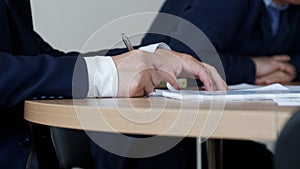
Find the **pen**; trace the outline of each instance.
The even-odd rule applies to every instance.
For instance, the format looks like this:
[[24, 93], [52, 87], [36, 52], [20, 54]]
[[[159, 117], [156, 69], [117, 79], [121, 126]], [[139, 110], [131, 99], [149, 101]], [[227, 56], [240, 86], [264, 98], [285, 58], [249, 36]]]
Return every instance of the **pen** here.
[[120, 35], [122, 36], [122, 40], [125, 45], [129, 51], [135, 50], [134, 49], [132, 46], [132, 45], [129, 40], [127, 36], [123, 33]]

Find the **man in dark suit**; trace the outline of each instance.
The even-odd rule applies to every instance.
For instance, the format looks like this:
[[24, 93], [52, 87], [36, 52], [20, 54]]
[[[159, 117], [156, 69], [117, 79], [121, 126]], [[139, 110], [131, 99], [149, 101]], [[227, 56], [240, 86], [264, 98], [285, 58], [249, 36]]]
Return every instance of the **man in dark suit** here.
[[[300, 39], [299, 18], [300, 13], [298, 0], [293, 1], [283, 0], [247, 0], [241, 1], [235, 0], [223, 1], [187, 0], [185, 4], [175, 12], [171, 8], [176, 2], [168, 0], [162, 10], [162, 12], [170, 13], [183, 18], [195, 25], [208, 37], [219, 53], [220, 58], [223, 64], [226, 76], [226, 80], [229, 84], [244, 83], [270, 84], [276, 82], [286, 82], [300, 80], [299, 74], [300, 68], [300, 48], [298, 47]], [[163, 37], [159, 38], [151, 35], [144, 37], [143, 44], [153, 43], [158, 39], [169, 44], [175, 50], [183, 52], [187, 52], [195, 56], [195, 53], [179, 41], [168, 37]], [[159, 18], [157, 18], [151, 29], [169, 29], [169, 34], [179, 34], [189, 38], [193, 38], [193, 32], [185, 32], [185, 26], [181, 22], [173, 25], [174, 29], [168, 28], [168, 25], [159, 25]]]
[[[82, 57], [78, 52], [64, 53], [54, 49], [41, 38], [33, 29], [31, 14], [30, 4], [29, 0], [0, 0], [0, 91], [1, 95], [0, 102], [1, 121], [0, 126], [0, 168], [19, 169], [23, 168], [29, 164], [29, 154], [32, 147], [31, 134], [29, 124], [23, 119], [24, 99], [31, 99], [54, 98], [73, 98], [113, 96], [142, 96], [152, 92], [155, 86], [163, 79], [168, 80], [175, 88], [179, 88], [176, 81], [177, 71], [172, 68], [174, 56], [183, 59], [183, 62], [178, 62], [178, 66], [184, 71], [191, 73], [191, 71], [197, 72], [204, 82], [207, 89], [211, 90], [214, 85], [217, 89], [224, 90], [228, 87], [220, 77], [217, 72], [208, 65], [198, 62], [190, 56], [182, 58], [181, 54], [170, 50], [158, 49], [163, 44], [157, 44], [153, 51], [146, 52], [141, 50], [124, 53], [125, 50], [114, 50], [107, 53], [116, 57], [99, 57], [107, 52], [106, 51], [91, 53], [81, 55], [92, 57]], [[185, 62], [193, 64], [195, 68], [187, 68]], [[103, 73], [100, 77], [95, 71], [98, 67]], [[211, 75], [202, 70], [207, 68]], [[135, 76], [136, 72], [141, 72], [140, 76]], [[101, 67], [96, 66], [101, 63], [105, 69]], [[163, 66], [156, 69], [156, 64]], [[170, 74], [162, 73], [163, 71], [170, 72]], [[149, 68], [152, 71], [142, 71]], [[27, 166], [29, 169], [34, 166]], [[156, 59], [146, 59], [152, 57]], [[93, 82], [97, 80], [97, 84]], [[119, 83], [123, 84], [118, 86]]]
[[[210, 40], [218, 52], [224, 68], [227, 84], [233, 84], [242, 83], [269, 84], [279, 82], [300, 81], [300, 9], [300, 0], [187, 0], [180, 6], [175, 7], [177, 2], [173, 0], [167, 0], [161, 10], [163, 12], [175, 15], [185, 19], [201, 30]], [[224, 168], [272, 168], [272, 156], [270, 152], [266, 151], [263, 145], [254, 142], [230, 141], [224, 141]], [[193, 39], [195, 32], [191, 32], [187, 24], [183, 22], [172, 23], [171, 28], [166, 25], [163, 17], [158, 16], [149, 31], [152, 32], [159, 30], [170, 36], [175, 34], [195, 41], [196, 45], [201, 46], [199, 39]], [[191, 54], [198, 59], [204, 56], [198, 56], [189, 47], [178, 40], [165, 36], [148, 34], [143, 40], [143, 44], [153, 43], [158, 39], [170, 45], [175, 50]]]

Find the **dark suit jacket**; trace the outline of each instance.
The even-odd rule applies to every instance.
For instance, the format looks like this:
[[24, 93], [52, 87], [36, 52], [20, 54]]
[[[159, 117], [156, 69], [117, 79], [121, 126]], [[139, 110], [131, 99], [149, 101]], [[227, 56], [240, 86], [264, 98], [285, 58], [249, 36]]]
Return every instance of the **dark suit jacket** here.
[[[174, 14], [187, 20], [198, 27], [210, 40], [218, 52], [224, 67], [226, 76], [226, 81], [230, 84], [246, 82], [253, 83], [255, 79], [255, 67], [253, 62], [251, 61], [250, 56], [269, 56], [277, 54], [287, 54], [293, 57], [290, 63], [294, 65], [297, 69], [298, 75], [295, 80], [300, 80], [300, 7], [291, 5], [287, 11], [282, 12], [278, 34], [273, 37], [270, 22], [270, 17], [262, 0], [186, 0], [186, 4], [179, 7], [176, 12], [172, 11], [171, 5], [176, 5], [177, 1], [173, 0], [167, 0], [164, 7], [162, 8], [162, 12]], [[160, 17], [156, 19], [151, 29], [170, 30], [169, 34], [180, 34], [184, 37], [193, 38], [193, 32], [187, 32], [185, 26], [180, 23], [173, 25], [173, 30], [167, 26], [170, 24], [159, 24], [167, 22], [159, 22]], [[170, 45], [172, 49], [193, 54], [195, 57], [195, 53], [185, 45], [174, 39], [165, 37], [158, 39], [164, 41]], [[147, 44], [156, 42], [157, 37], [149, 35], [143, 39], [143, 44]]]
[[[75, 97], [82, 97], [86, 96], [88, 85], [86, 65], [82, 57], [78, 56], [78, 53], [65, 53], [55, 50], [46, 43], [33, 29], [31, 14], [30, 4], [29, 0], [0, 0], [0, 91], [1, 95], [0, 100], [0, 117], [0, 168], [18, 169], [25, 168], [25, 166], [31, 146], [31, 137], [28, 123], [23, 118], [23, 102], [25, 99], [38, 98], [42, 96], [50, 97], [55, 96], [72, 97], [72, 79], [77, 82], [73, 87], [77, 92]], [[73, 76], [75, 64], [77, 67], [77, 73]]]

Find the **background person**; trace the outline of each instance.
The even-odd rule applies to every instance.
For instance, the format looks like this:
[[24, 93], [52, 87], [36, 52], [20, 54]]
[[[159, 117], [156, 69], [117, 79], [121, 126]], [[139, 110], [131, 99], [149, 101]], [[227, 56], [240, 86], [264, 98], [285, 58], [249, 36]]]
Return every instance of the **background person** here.
[[[188, 0], [177, 2], [171, 0], [167, 0], [161, 9], [161, 12], [172, 14], [187, 20], [199, 28], [210, 40], [218, 52], [223, 65], [226, 77], [227, 84], [249, 83], [263, 85], [275, 83], [279, 82], [286, 83], [300, 80], [300, 9], [300, 0]], [[273, 168], [272, 153], [267, 150], [264, 145], [253, 142], [243, 141], [224, 140], [224, 168]], [[149, 31], [156, 30], [162, 30], [168, 35], [179, 35], [195, 41], [196, 44], [200, 41], [192, 38], [194, 34], [184, 23], [168, 21], [169, 25], [164, 24], [163, 17], [158, 16], [153, 23]], [[168, 43], [174, 50], [191, 54], [196, 58], [200, 58], [203, 56], [197, 56], [188, 46], [177, 40], [167, 36], [148, 34], [143, 40], [143, 44], [155, 43], [156, 41]]]
[[[234, 0], [223, 0], [219, 1], [215, 0], [211, 1], [205, 0], [188, 0], [177, 3], [171, 0], [167, 0], [161, 10], [161, 12], [169, 13], [183, 18], [195, 25], [208, 37], [218, 52], [223, 65], [226, 76], [226, 80], [228, 84], [244, 83], [269, 84], [279, 82], [288, 82], [300, 80], [299, 74], [300, 68], [300, 48], [298, 47], [300, 43], [299, 19], [300, 11], [299, 0], [246, 0], [242, 1]], [[198, 58], [202, 56], [195, 56], [195, 54], [190, 48], [179, 41], [166, 36], [158, 35], [148, 35], [143, 40], [143, 44], [155, 43], [156, 41], [165, 42], [170, 45], [172, 49], [182, 52], [186, 52]], [[170, 35], [174, 34], [178, 34], [191, 39], [193, 38], [193, 32], [186, 31], [188, 28], [182, 23], [171, 23], [171, 27], [159, 23], [160, 18], [156, 18], [149, 32], [159, 29], [164, 30]], [[195, 43], [200, 42], [195, 39]]]

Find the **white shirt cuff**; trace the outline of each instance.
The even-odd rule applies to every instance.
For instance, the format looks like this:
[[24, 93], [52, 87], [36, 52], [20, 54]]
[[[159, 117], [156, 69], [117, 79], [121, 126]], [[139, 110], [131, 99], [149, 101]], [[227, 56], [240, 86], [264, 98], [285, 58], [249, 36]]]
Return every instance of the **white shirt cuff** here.
[[[86, 62], [88, 71], [89, 87], [88, 93], [87, 97], [116, 97], [118, 92], [118, 76], [116, 67], [114, 62], [111, 57], [97, 56], [93, 56], [95, 57], [86, 57], [84, 58]], [[167, 44], [163, 43], [156, 43], [158, 44], [154, 44], [143, 47], [140, 47], [139, 50], [143, 50], [149, 52], [154, 52], [158, 48], [166, 49], [170, 50], [170, 48]]]
[[88, 71], [89, 81], [89, 89], [87, 97], [116, 97], [118, 92], [118, 76], [116, 67], [111, 57], [96, 56], [94, 57], [86, 57], [84, 58], [86, 62]]
[[143, 50], [145, 51], [154, 53], [157, 48], [158, 50], [158, 48], [171, 50], [171, 48], [165, 43], [161, 42], [161, 43], [154, 44], [143, 47], [140, 47], [139, 50]]

